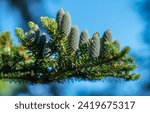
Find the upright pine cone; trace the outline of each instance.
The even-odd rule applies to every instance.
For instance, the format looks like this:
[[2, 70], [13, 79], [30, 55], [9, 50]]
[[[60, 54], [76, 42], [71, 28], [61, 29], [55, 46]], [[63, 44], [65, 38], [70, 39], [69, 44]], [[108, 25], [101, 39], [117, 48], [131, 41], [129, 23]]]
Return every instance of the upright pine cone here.
[[96, 34], [95, 32], [91, 40], [90, 44], [89, 53], [89, 57], [91, 58], [95, 58], [99, 56], [100, 50], [100, 38], [99, 33], [96, 32]]
[[61, 23], [61, 27], [60, 31], [62, 36], [65, 37], [67, 37], [69, 35], [71, 27], [71, 18], [69, 12], [67, 12], [63, 15]]
[[89, 37], [88, 32], [89, 31], [85, 30], [83, 31], [82, 31], [80, 35], [80, 39], [79, 46], [83, 45], [84, 44], [89, 42]]
[[78, 49], [79, 41], [79, 30], [77, 26], [73, 26], [71, 29], [70, 33], [68, 38], [70, 39], [68, 39], [69, 47], [71, 47], [72, 50], [75, 51]]
[[60, 8], [58, 12], [57, 11], [56, 21], [58, 25], [58, 28], [60, 31], [61, 25], [62, 18], [65, 13], [63, 9], [64, 8]]
[[40, 56], [43, 55], [44, 48], [46, 43], [46, 34], [44, 33], [40, 35], [40, 39], [38, 45], [37, 44], [38, 52], [38, 53]]
[[108, 41], [112, 42], [112, 35], [109, 29], [105, 31], [101, 39], [100, 40], [100, 46], [101, 44], [100, 52], [100, 56], [102, 57], [106, 56], [104, 55], [105, 53], [106, 47], [105, 46], [105, 42]]
[[109, 29], [105, 31], [102, 38], [103, 38], [104, 41], [111, 41], [112, 43], [112, 35], [110, 30]]

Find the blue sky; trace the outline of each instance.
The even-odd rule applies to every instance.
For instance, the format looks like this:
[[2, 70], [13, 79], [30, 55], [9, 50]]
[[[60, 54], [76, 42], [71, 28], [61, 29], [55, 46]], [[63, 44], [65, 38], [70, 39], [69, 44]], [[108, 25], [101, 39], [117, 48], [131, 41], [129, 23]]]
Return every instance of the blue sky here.
[[[118, 39], [123, 47], [128, 46], [128, 44], [131, 48], [131, 51], [134, 52], [139, 53], [139, 51], [141, 51], [146, 54], [148, 50], [147, 49], [146, 47], [142, 42], [140, 37], [142, 37], [142, 31], [144, 28], [144, 22], [141, 21], [138, 14], [135, 10], [134, 2], [138, 1], [140, 0], [61, 0], [57, 2], [56, 1], [56, 0], [44, 0], [43, 3], [45, 7], [44, 7], [47, 12], [47, 14], [51, 14], [53, 18], [54, 17], [55, 17], [57, 12], [59, 8], [64, 8], [65, 11], [69, 11], [71, 15], [72, 19], [72, 24], [74, 25], [78, 25], [80, 31], [86, 29], [88, 30], [91, 37], [94, 32], [98, 32], [102, 35], [105, 30], [110, 29], [111, 29], [113, 35], [113, 39]], [[137, 93], [140, 93], [139, 84], [140, 82], [145, 80], [145, 76], [141, 81], [138, 81], [126, 83], [122, 83], [118, 82], [115, 85], [115, 82], [107, 82], [109, 81], [99, 82], [78, 82], [70, 83], [58, 84], [58, 88], [63, 89], [63, 91], [62, 95], [77, 95], [81, 90], [88, 93], [89, 91], [95, 92], [99, 91], [100, 93], [104, 91], [108, 91], [108, 93], [111, 88], [111, 92], [115, 94], [115, 91], [120, 90], [122, 91], [117, 93], [119, 95], [125, 94], [123, 95], [137, 95]], [[0, 32], [3, 31], [7, 30], [11, 32], [13, 37], [15, 36], [14, 30], [18, 25], [20, 19], [18, 11], [14, 9], [13, 12], [4, 1], [3, 3], [4, 8], [0, 7], [1, 12], [3, 13], [0, 13], [0, 23], [2, 27], [2, 29], [0, 29]], [[147, 72], [142, 71], [139, 69], [137, 69], [137, 72], [144, 74]], [[32, 11], [36, 13], [37, 9], [34, 9], [32, 6]], [[28, 86], [32, 89], [33, 89], [38, 86]], [[47, 15], [43, 15], [41, 10], [41, 16], [49, 16]], [[128, 91], [129, 89], [131, 87], [132, 91]], [[46, 85], [42, 87], [46, 88]], [[14, 38], [14, 42], [15, 41], [17, 40]]]
[[[143, 29], [143, 24], [139, 17], [135, 11], [134, 6], [135, 1], [140, 1], [138, 0], [134, 0], [134, 2], [130, 0], [112, 0], [114, 1], [106, 0], [62, 0], [58, 2], [54, 0], [46, 0], [42, 2], [45, 6], [45, 10], [54, 17], [55, 17], [57, 12], [59, 8], [64, 8], [64, 10], [69, 11], [72, 17], [72, 24], [74, 25], [78, 25], [80, 31], [85, 30], [83, 29], [88, 29], [90, 35], [92, 36], [93, 33], [97, 31], [102, 35], [105, 30], [107, 29], [111, 29], [113, 36], [114, 39], [118, 39], [123, 47], [129, 45], [135, 52], [137, 49], [143, 50], [144, 46], [139, 39], [140, 34], [141, 36], [141, 32]], [[0, 8], [2, 12], [1, 14], [0, 12], [0, 19], [2, 28], [1, 31], [5, 31], [8, 30], [12, 32], [13, 37], [15, 37], [14, 31], [15, 27], [17, 27], [20, 21], [19, 22], [20, 19], [18, 11], [14, 9], [9, 8], [7, 4], [3, 1], [3, 7]], [[31, 11], [37, 13], [37, 8], [36, 10], [33, 6]], [[42, 11], [40, 12], [41, 16], [43, 16]], [[13, 42], [16, 42], [15, 38]], [[17, 23], [14, 22], [17, 20]]]

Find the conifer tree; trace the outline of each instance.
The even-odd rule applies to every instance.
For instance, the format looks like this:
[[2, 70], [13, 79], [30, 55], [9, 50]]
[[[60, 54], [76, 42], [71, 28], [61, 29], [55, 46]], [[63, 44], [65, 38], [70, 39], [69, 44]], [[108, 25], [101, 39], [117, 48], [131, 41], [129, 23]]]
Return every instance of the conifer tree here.
[[132, 80], [137, 80], [141, 75], [131, 72], [137, 67], [133, 63], [135, 59], [129, 56], [129, 52], [130, 48], [128, 47], [121, 49], [118, 40], [112, 41], [112, 35], [110, 30], [106, 30], [102, 36], [102, 38], [98, 32], [95, 32], [91, 39], [90, 37], [87, 30], [84, 30], [80, 33], [77, 26], [72, 26], [71, 22], [71, 18], [70, 14], [62, 9], [60, 9], [57, 14], [56, 19], [51, 18], [47, 17], [41, 17], [40, 19], [43, 26], [47, 31], [47, 33], [41, 33], [39, 26], [33, 22], [28, 22], [29, 31], [25, 32], [22, 28], [16, 28], [16, 34], [21, 44], [17, 46], [12, 44], [12, 41], [8, 32], [1, 33], [0, 36], [0, 79], [4, 80], [8, 80], [21, 82], [28, 83], [47, 84], [51, 82], [62, 82], [74, 78], [82, 80], [101, 80], [110, 77], [127, 81]]

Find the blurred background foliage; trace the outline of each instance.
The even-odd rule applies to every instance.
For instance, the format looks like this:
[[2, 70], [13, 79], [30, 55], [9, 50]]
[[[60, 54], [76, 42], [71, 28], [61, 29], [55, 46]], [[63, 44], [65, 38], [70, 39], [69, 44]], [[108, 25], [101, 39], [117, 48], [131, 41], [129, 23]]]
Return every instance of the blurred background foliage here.
[[[143, 0], [145, 1], [140, 1], [136, 3], [136, 8], [140, 16], [144, 23], [144, 28], [142, 34], [142, 40], [147, 47], [149, 51], [149, 53], [147, 55], [143, 56], [138, 56], [139, 59], [137, 60], [140, 62], [144, 62], [143, 68], [144, 66], [147, 71], [147, 73], [149, 76], [148, 80], [145, 84], [144, 89], [150, 92], [150, 0]], [[146, 62], [143, 61], [145, 60]]]
[[18, 41], [15, 35], [14, 31], [16, 27], [21, 27], [27, 30], [27, 24], [30, 20], [36, 23], [42, 28], [41, 24], [39, 20], [41, 16], [55, 17], [57, 10], [62, 7], [70, 12], [73, 20], [73, 23], [78, 24], [80, 31], [87, 28], [91, 34], [96, 31], [100, 31], [101, 33], [108, 28], [111, 29], [114, 37], [120, 37], [119, 40], [123, 46], [129, 45], [131, 48], [131, 55], [137, 59], [136, 63], [138, 66], [136, 72], [141, 74], [142, 78], [140, 80], [133, 82], [126, 82], [120, 81], [113, 79], [109, 79], [102, 81], [97, 81], [93, 82], [87, 81], [73, 81], [62, 83], [51, 83], [48, 85], [32, 85], [26, 84], [12, 83], [5, 81], [0, 81], [0, 95], [150, 95], [150, 33], [150, 0], [133, 0], [135, 1], [127, 0], [114, 0], [116, 1], [103, 0], [97, 1], [99, 0], [71, 0], [73, 1], [67, 0], [0, 0], [0, 32], [10, 31], [13, 38], [13, 43], [18, 45]]

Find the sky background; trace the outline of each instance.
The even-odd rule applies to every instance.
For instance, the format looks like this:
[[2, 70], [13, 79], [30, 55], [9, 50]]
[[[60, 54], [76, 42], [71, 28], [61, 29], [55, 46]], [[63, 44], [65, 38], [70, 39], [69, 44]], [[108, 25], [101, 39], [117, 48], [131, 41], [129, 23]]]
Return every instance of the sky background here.
[[[130, 46], [131, 50], [131, 55], [136, 57], [136, 53], [141, 56], [146, 56], [150, 54], [147, 46], [143, 43], [141, 38], [145, 23], [141, 19], [136, 11], [135, 3], [141, 0], [43, 0], [42, 3], [43, 10], [36, 9], [37, 4], [32, 4], [29, 9], [35, 15], [39, 15], [36, 17], [40, 18], [40, 16], [49, 16], [55, 18], [57, 12], [59, 8], [63, 8], [65, 11], [69, 11], [72, 18], [72, 25], [78, 25], [80, 31], [87, 29], [91, 37], [94, 32], [98, 32], [103, 36], [104, 31], [108, 29], [112, 30], [113, 40], [117, 39], [121, 42], [121, 47]], [[139, 73], [143, 76], [139, 80], [135, 81], [128, 82], [124, 82], [113, 80], [107, 80], [94, 82], [84, 81], [77, 81], [66, 83], [61, 84], [57, 84], [53, 83], [59, 91], [59, 95], [150, 95], [150, 92], [144, 92], [142, 84], [145, 82], [149, 82], [150, 78], [147, 70], [143, 68], [141, 62], [135, 62], [138, 66], [135, 72]], [[19, 11], [15, 8], [9, 7], [8, 0], [0, 0], [1, 5], [0, 10], [0, 32], [9, 31], [11, 32], [13, 38], [14, 44], [18, 43], [14, 30], [17, 27], [21, 24], [21, 15]], [[48, 88], [53, 86], [45, 85], [33, 85], [28, 87], [28, 89], [32, 95], [52, 95], [48, 89]], [[21, 92], [17, 95], [29, 95]], [[143, 61], [143, 63], [145, 62], [147, 61]]]

